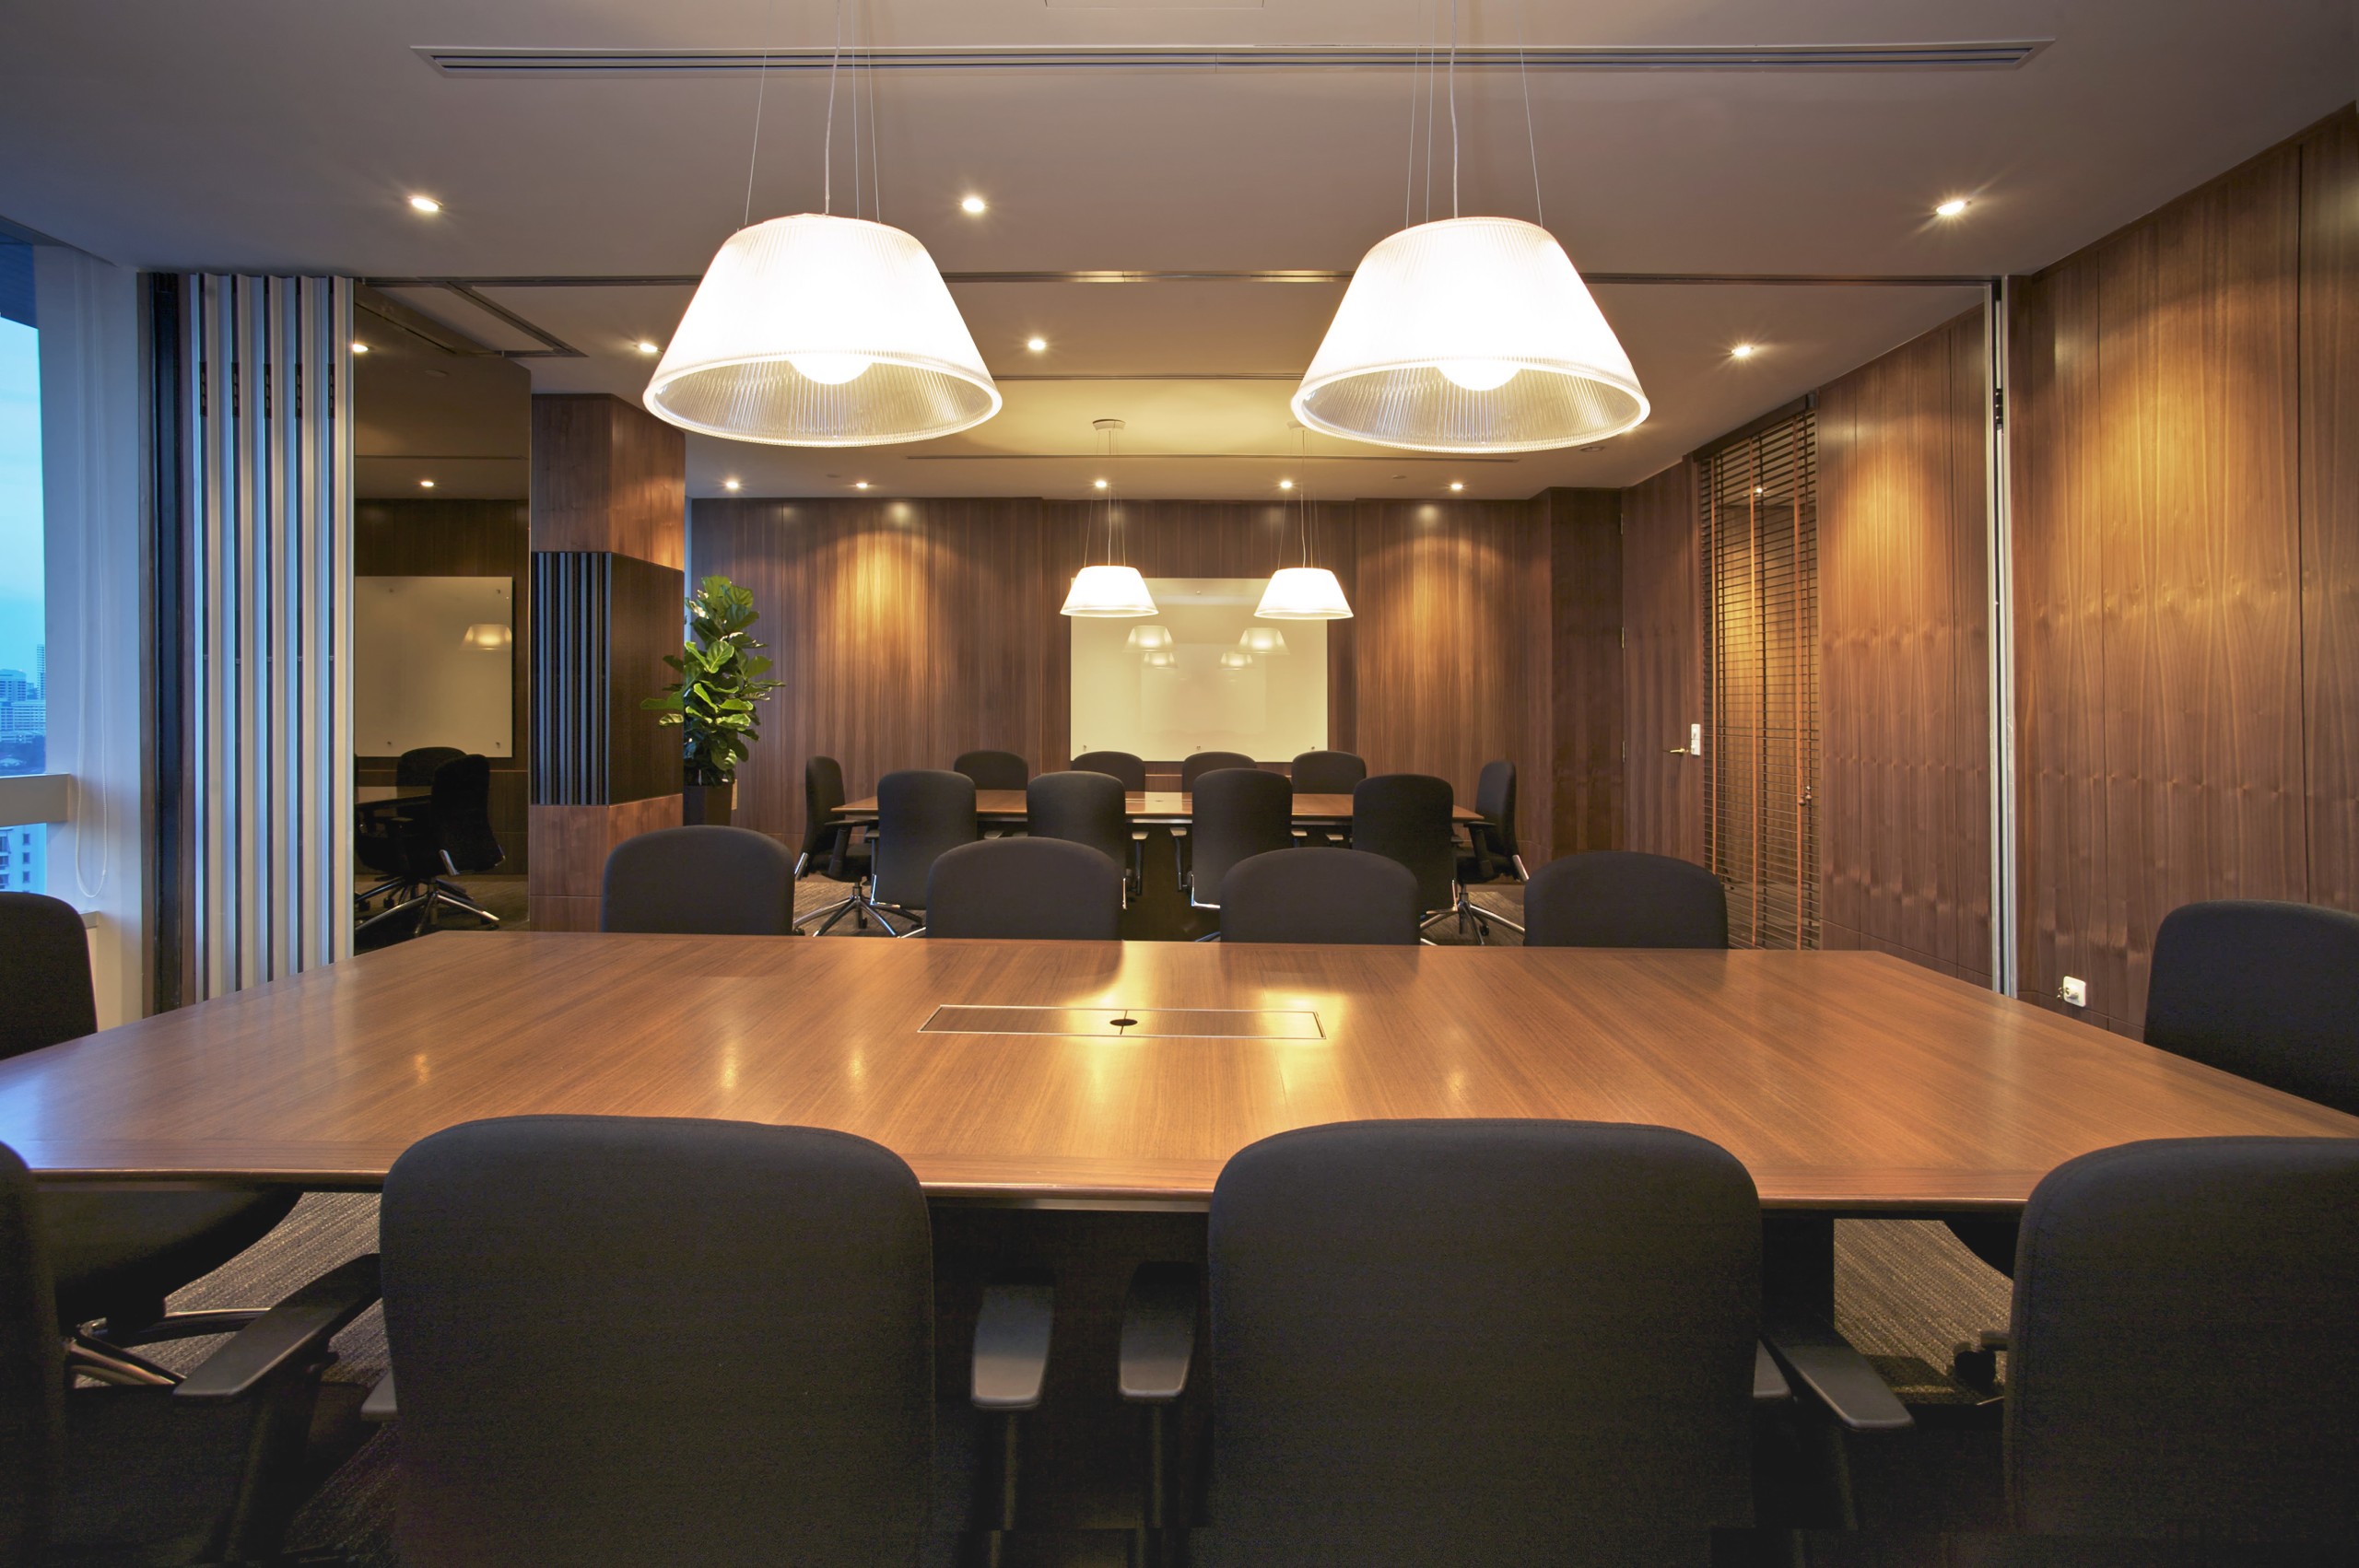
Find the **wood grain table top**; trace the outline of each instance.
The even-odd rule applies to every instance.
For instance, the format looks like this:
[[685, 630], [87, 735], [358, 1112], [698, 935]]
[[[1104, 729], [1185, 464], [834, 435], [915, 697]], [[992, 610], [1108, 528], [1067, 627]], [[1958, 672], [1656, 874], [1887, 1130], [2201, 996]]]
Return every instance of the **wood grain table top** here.
[[440, 934], [0, 1063], [0, 1138], [49, 1175], [102, 1180], [287, 1179], [321, 1187], [373, 1187], [411, 1141], [464, 1119], [543, 1111], [712, 1117], [839, 1128], [894, 1148], [938, 1198], [1202, 1202], [1230, 1153], [1283, 1129], [1356, 1117], [1545, 1117], [1669, 1124], [1717, 1141], [1745, 1163], [1768, 1207], [1855, 1212], [1940, 1213], [2011, 1209], [2061, 1160], [2142, 1138], [2246, 1133], [2359, 1136], [2357, 1119], [1879, 954], [1014, 942], [473, 932]]
[[[1135, 824], [1186, 824], [1192, 816], [1192, 794], [1175, 791], [1130, 791], [1126, 793], [1126, 814]], [[1291, 816], [1295, 822], [1347, 823], [1353, 818], [1353, 797], [1348, 793], [1295, 793]], [[1025, 790], [985, 790], [977, 791], [977, 817], [996, 822], [1024, 821], [1029, 811]], [[877, 801], [873, 795], [848, 802], [837, 810], [840, 818], [871, 819], [877, 815]], [[1453, 822], [1462, 824], [1482, 820], [1480, 813], [1462, 805], [1453, 805]]]

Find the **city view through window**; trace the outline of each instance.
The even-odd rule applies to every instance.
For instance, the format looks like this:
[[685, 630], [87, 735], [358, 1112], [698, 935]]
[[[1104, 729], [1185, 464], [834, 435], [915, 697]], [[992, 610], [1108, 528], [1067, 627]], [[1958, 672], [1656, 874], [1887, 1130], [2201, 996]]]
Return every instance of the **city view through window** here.
[[[46, 654], [38, 343], [29, 247], [0, 243], [0, 775], [41, 773], [46, 766], [48, 676]], [[46, 826], [0, 823], [0, 892], [45, 891]]]

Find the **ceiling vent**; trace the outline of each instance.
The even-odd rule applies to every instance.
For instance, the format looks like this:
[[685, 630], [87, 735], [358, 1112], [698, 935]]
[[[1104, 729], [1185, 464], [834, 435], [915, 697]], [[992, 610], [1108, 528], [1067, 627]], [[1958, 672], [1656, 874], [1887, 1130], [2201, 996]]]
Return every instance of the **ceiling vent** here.
[[[1927, 43], [1567, 47], [1460, 47], [1455, 57], [1459, 69], [1526, 68], [1538, 71], [1769, 71], [2007, 70], [2021, 66], [2051, 40], [2018, 40]], [[1431, 64], [1431, 51], [1416, 46], [1229, 46], [1157, 45], [1112, 47], [888, 48], [859, 51], [857, 64], [877, 69], [935, 71], [1347, 69], [1417, 69]], [[772, 71], [824, 71], [833, 57], [829, 49], [552, 49], [417, 46], [416, 53], [444, 74], [458, 76], [734, 76]]]

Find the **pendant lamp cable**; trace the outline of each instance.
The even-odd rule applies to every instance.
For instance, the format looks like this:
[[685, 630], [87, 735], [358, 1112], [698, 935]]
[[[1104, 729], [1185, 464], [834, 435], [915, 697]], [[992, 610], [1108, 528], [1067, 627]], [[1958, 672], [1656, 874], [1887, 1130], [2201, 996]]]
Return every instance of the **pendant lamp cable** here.
[[834, 10], [834, 35], [828, 79], [829, 88], [825, 135], [823, 140], [823, 215], [832, 215], [832, 139], [838, 76], [840, 64], [841, 44], [842, 0], [836, 0]]
[[1432, 166], [1434, 124], [1435, 61], [1438, 53], [1439, 0], [1435, 0], [1429, 18], [1429, 33], [1425, 76], [1426, 121], [1424, 221], [1431, 221], [1432, 206]]
[[1451, 215], [1453, 220], [1460, 216], [1459, 185], [1459, 140], [1455, 97], [1455, 55], [1458, 38], [1459, 0], [1451, 0], [1449, 47], [1448, 73], [1448, 95], [1450, 123], [1450, 145], [1452, 186]]
[[[766, 97], [767, 71], [769, 50], [767, 41], [763, 46], [757, 75], [757, 92], [743, 214], [741, 217], [741, 228], [749, 226]], [[773, 2], [765, 29], [765, 40], [769, 37], [776, 23], [776, 6]]]
[[875, 221], [882, 223], [881, 187], [881, 133], [874, 95], [876, 46], [873, 9], [869, 14], [868, 45], [869, 49], [868, 62], [863, 75], [868, 97], [870, 133], [871, 216]]
[[1535, 223], [1544, 228], [1544, 208], [1542, 198], [1540, 175], [1525, 55], [1528, 4], [1519, 0], [1518, 12], [1519, 24], [1518, 62], [1534, 193]]

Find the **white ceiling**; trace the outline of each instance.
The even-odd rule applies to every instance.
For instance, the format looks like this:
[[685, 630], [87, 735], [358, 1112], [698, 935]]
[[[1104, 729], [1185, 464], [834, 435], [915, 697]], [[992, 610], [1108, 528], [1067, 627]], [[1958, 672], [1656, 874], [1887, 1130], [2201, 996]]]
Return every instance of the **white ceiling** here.
[[[395, 7], [297, 0], [117, 0], [108, 5], [14, 6], [0, 32], [0, 216], [127, 264], [409, 276], [694, 275], [743, 215], [757, 89], [764, 125], [754, 216], [817, 205], [825, 76], [446, 76], [417, 47], [805, 48], [827, 44], [833, 8], [816, 0], [416, 0]], [[1586, 273], [1988, 275], [2040, 267], [2350, 101], [2359, 73], [2348, 0], [1461, 0], [1460, 35], [1468, 44], [1666, 45], [2052, 40], [2013, 70], [1532, 72], [1528, 84], [1546, 219]], [[880, 72], [874, 83], [884, 216], [917, 233], [946, 271], [1345, 269], [1402, 218], [1414, 74], [1401, 69]], [[829, 453], [692, 441], [691, 492], [830, 494], [863, 477], [882, 494], [1081, 494], [1097, 473], [1091, 418], [1126, 418], [1122, 488], [1134, 495], [1263, 496], [1296, 460], [1284, 404], [1339, 295], [1332, 283], [969, 283], [955, 290], [1008, 401], [1001, 416], [966, 436], [914, 447]], [[1977, 302], [1958, 288], [1600, 286], [1655, 405], [1649, 424], [1597, 451], [1456, 465], [1319, 440], [1303, 473], [1326, 495], [1528, 494], [1549, 484], [1622, 484]], [[1432, 25], [1427, 0], [1270, 0], [1259, 6], [963, 0], [862, 0], [849, 9], [879, 46], [1417, 43]], [[671, 329], [684, 287], [487, 288], [485, 294], [587, 356], [526, 360], [536, 390], [640, 392], [650, 364], [630, 345]], [[1531, 215], [1533, 179], [1518, 73], [1494, 68], [1457, 76], [1461, 209]], [[534, 345], [445, 292], [398, 297], [500, 347]], [[848, 89], [838, 104], [838, 195], [850, 184]], [[1954, 193], [1975, 199], [1961, 221], [1933, 221], [1931, 204]], [[447, 204], [430, 219], [405, 206], [414, 190]], [[980, 218], [956, 208], [969, 190], [992, 204]], [[1448, 201], [1445, 116], [1435, 194]], [[1725, 354], [1740, 339], [1764, 345], [1743, 365]]]

